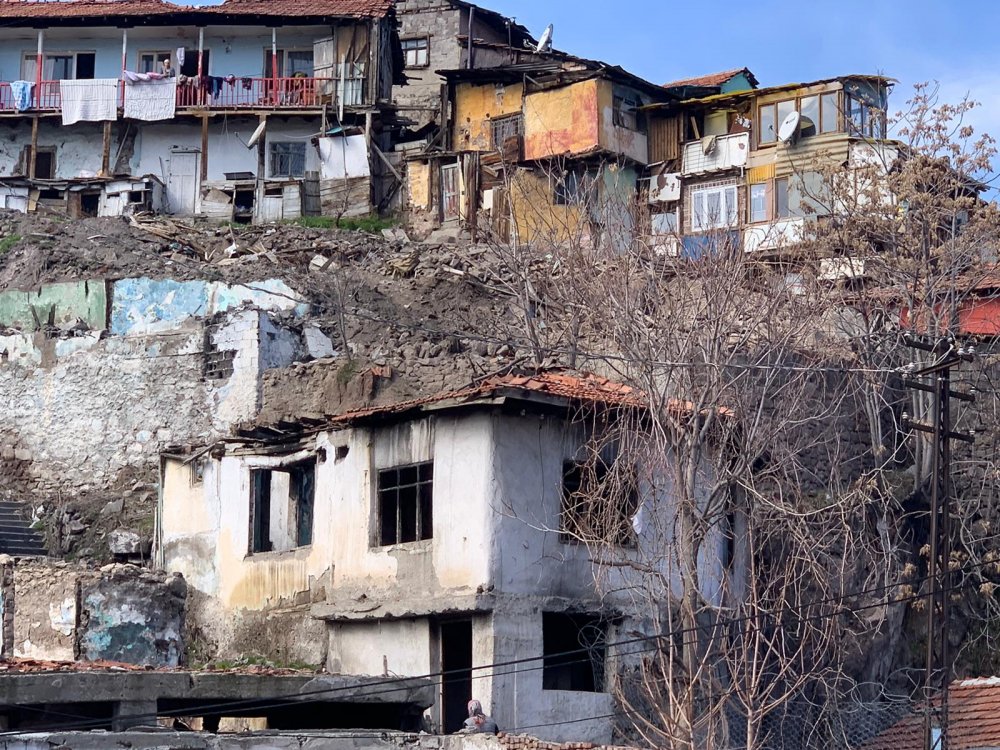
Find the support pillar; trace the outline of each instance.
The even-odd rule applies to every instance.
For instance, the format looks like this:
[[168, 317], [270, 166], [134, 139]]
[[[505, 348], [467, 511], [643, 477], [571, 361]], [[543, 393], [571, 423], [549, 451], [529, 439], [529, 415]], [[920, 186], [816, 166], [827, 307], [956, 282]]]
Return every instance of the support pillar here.
[[208, 179], [208, 162], [209, 154], [208, 143], [209, 121], [208, 115], [204, 115], [201, 119], [201, 172], [200, 176], [202, 183]]
[[112, 721], [112, 731], [124, 731], [137, 726], [151, 726], [156, 724], [157, 704], [156, 700], [132, 700], [128, 701], [121, 701], [115, 704]]
[[41, 87], [44, 63], [44, 30], [39, 30], [37, 36], [36, 61], [35, 89], [34, 96], [36, 110], [41, 107]]

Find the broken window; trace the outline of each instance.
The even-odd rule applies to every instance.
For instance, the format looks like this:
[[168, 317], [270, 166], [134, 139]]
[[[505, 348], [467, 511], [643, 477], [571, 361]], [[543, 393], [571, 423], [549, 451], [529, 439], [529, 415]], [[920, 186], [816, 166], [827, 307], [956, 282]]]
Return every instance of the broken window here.
[[524, 132], [524, 119], [522, 114], [516, 114], [508, 116], [495, 118], [491, 124], [493, 149], [500, 150], [509, 139], [521, 136]]
[[738, 208], [737, 190], [735, 185], [725, 185], [706, 188], [691, 190], [691, 197], [692, 231], [705, 231], [716, 229], [732, 228], [738, 225]]
[[420, 68], [429, 66], [429, 37], [421, 37], [400, 40], [404, 56], [406, 68]]
[[562, 690], [586, 692], [605, 692], [605, 666], [608, 623], [598, 615], [558, 613], [543, 613], [543, 690]]
[[305, 172], [306, 150], [306, 142], [270, 142], [270, 173], [272, 177], [304, 177]]
[[634, 544], [635, 538], [631, 521], [638, 509], [638, 486], [635, 467], [623, 460], [606, 461], [599, 456], [584, 462], [564, 461], [561, 510], [561, 540], [565, 542], [604, 542], [624, 546]]
[[804, 97], [800, 100], [799, 107], [800, 117], [799, 136], [804, 138], [816, 135], [819, 131], [820, 125], [820, 107], [819, 96], [812, 96]]
[[790, 216], [789, 197], [789, 178], [779, 178], [774, 181], [775, 205], [775, 214], [776, 218], [786, 218]]
[[312, 544], [315, 489], [315, 458], [308, 461], [280, 467], [251, 469], [250, 474], [251, 498], [251, 530], [250, 553], [285, 551]]
[[798, 111], [801, 117], [798, 136], [804, 138], [823, 133], [839, 132], [840, 128], [838, 98], [838, 92], [830, 92], [820, 95], [812, 95], [780, 102], [761, 105], [758, 110], [758, 144], [763, 145], [777, 142], [777, 132], [781, 124], [791, 112]]
[[641, 104], [637, 97], [627, 94], [615, 94], [613, 97], [613, 123], [615, 126], [625, 128], [629, 130], [640, 132], [644, 131], [642, 119], [640, 116], [638, 109]]
[[872, 105], [865, 97], [845, 94], [845, 102], [844, 111], [850, 134], [873, 138], [885, 138], [885, 120], [882, 113], [878, 107]]
[[433, 492], [433, 461], [381, 470], [378, 474], [379, 542], [380, 546], [387, 546], [431, 539], [433, 534], [432, 496]]

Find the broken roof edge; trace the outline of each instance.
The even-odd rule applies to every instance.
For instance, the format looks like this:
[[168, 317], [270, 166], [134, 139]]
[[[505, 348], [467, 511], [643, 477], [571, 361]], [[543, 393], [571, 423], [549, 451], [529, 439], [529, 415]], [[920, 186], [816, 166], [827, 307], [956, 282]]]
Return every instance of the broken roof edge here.
[[899, 80], [890, 77], [873, 74], [847, 74], [809, 82], [789, 83], [735, 92], [713, 94], [708, 96], [683, 99], [677, 102], [655, 103], [639, 108], [645, 110], [654, 110], [677, 105], [683, 106], [713, 104], [731, 101], [735, 102], [751, 98], [827, 84], [835, 82], [844, 82], [854, 80], [874, 81], [890, 86], [895, 85]]
[[701, 87], [716, 88], [741, 74], [745, 75], [748, 81], [755, 90], [760, 82], [748, 67], [743, 67], [677, 80], [663, 84], [663, 88]]

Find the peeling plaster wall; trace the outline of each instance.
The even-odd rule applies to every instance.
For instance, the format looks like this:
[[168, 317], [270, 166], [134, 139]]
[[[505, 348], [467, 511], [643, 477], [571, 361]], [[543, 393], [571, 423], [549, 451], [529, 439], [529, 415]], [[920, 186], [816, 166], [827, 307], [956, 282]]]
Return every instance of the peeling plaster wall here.
[[49, 565], [42, 563], [21, 563], [14, 568], [14, 617], [13, 624], [15, 657], [72, 661], [77, 653], [75, 636], [77, 619], [80, 572], [65, 564]]
[[524, 97], [524, 158], [530, 160], [584, 154], [600, 146], [600, 115], [599, 80], [592, 79], [558, 88], [531, 93]]

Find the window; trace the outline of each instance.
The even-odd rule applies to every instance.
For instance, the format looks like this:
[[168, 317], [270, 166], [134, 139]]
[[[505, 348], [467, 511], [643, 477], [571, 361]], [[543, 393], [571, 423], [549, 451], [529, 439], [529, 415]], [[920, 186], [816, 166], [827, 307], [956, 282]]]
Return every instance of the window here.
[[759, 115], [758, 119], [759, 125], [759, 129], [758, 140], [759, 144], [774, 143], [777, 138], [777, 124], [775, 121], [775, 110], [774, 105], [764, 105], [759, 108]]
[[737, 226], [737, 191], [735, 185], [715, 187], [693, 190], [691, 194], [692, 220], [692, 231], [705, 231], [713, 229], [731, 228]]
[[270, 142], [270, 173], [272, 177], [304, 177], [305, 169], [306, 146], [305, 142]]
[[401, 42], [406, 68], [420, 68], [429, 66], [429, 37], [421, 37], [419, 38], [403, 39]]
[[163, 72], [164, 62], [168, 61], [172, 64], [172, 53], [168, 50], [162, 50], [158, 51], [152, 51], [140, 52], [138, 56], [138, 72], [143, 73], [155, 72], [159, 73]]
[[607, 622], [597, 615], [558, 613], [543, 613], [543, 690], [560, 690], [586, 692], [605, 692], [605, 668], [607, 633]]
[[433, 490], [433, 461], [378, 471], [379, 545], [385, 546], [432, 539], [433, 533], [432, 498]]
[[838, 101], [839, 97], [838, 93], [834, 92], [821, 95], [821, 114], [820, 133], [838, 132], [839, 128], [839, 106]]
[[556, 178], [553, 190], [553, 205], [583, 205], [586, 197], [585, 176], [574, 170], [569, 170]]
[[848, 123], [849, 134], [875, 138], [885, 138], [884, 118], [878, 108], [855, 96], [845, 94], [845, 116]]
[[[309, 78], [314, 76], [313, 55], [313, 49], [293, 50], [277, 49], [277, 61], [278, 77], [293, 77], [297, 75]], [[274, 56], [271, 49], [264, 49], [264, 78], [272, 78], [273, 62]]]
[[799, 136], [804, 138], [816, 135], [819, 131], [820, 121], [820, 105], [818, 96], [808, 96], [801, 99], [799, 105], [799, 110], [801, 118], [799, 129]]
[[615, 461], [610, 464], [599, 458], [585, 463], [570, 461], [564, 462], [561, 513], [561, 538], [563, 542], [584, 541], [599, 541], [622, 545], [634, 544], [632, 520], [638, 508], [638, 487], [634, 468], [622, 461]]
[[312, 544], [315, 488], [315, 459], [279, 468], [260, 468], [250, 470], [251, 504], [251, 528], [250, 553], [285, 551]]
[[[81, 79], [94, 79], [96, 56], [94, 52], [52, 52], [44, 55], [44, 63], [42, 73], [42, 80], [48, 81]], [[36, 65], [37, 55], [32, 53], [24, 56], [22, 67], [22, 76], [24, 80], [34, 81], [36, 77]]]
[[752, 223], [764, 222], [768, 220], [767, 183], [757, 183], [749, 185], [749, 204], [750, 208], [749, 221]]
[[779, 178], [774, 181], [775, 203], [775, 214], [776, 218], [786, 218], [790, 216], [789, 203], [789, 178]]
[[523, 135], [524, 131], [524, 119], [522, 114], [516, 114], [514, 115], [494, 118], [491, 125], [492, 131], [492, 142], [495, 150], [500, 150], [507, 140]]
[[615, 94], [613, 97], [613, 125], [634, 131], [643, 132], [642, 124], [638, 110], [640, 103], [636, 96], [628, 94]]

